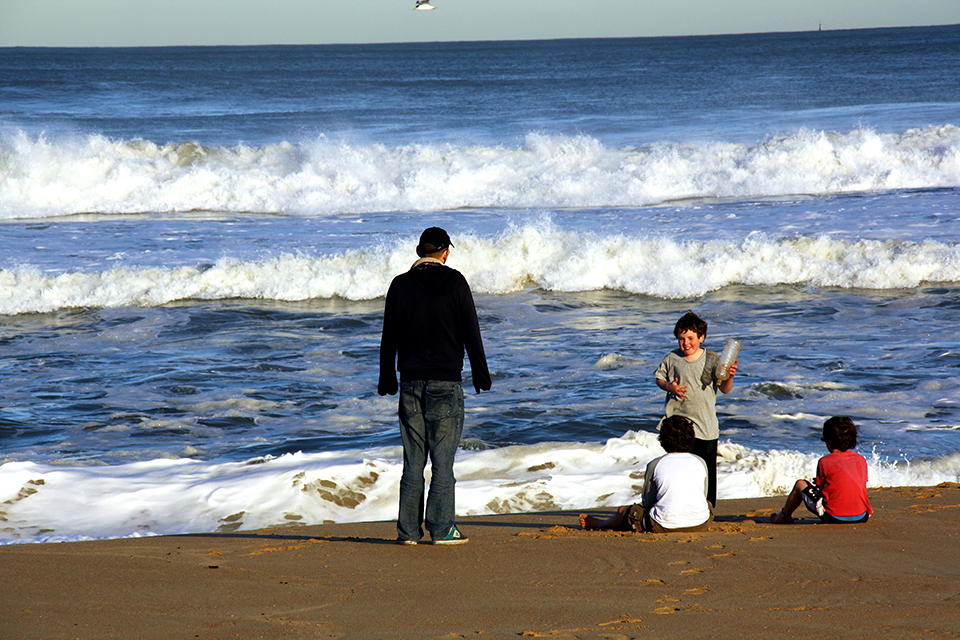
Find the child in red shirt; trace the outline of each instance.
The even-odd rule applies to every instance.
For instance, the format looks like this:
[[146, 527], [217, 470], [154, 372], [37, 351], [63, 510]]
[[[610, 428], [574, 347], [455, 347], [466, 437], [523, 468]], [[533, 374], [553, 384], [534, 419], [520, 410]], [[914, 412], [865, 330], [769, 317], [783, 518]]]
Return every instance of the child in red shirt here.
[[853, 523], [866, 522], [873, 511], [868, 501], [866, 486], [868, 474], [866, 462], [862, 455], [851, 450], [857, 443], [857, 429], [852, 420], [846, 416], [829, 418], [824, 424], [822, 439], [831, 453], [818, 461], [815, 482], [811, 483], [803, 479], [797, 480], [781, 511], [771, 516], [770, 521], [775, 524], [793, 524], [792, 514], [802, 503], [825, 523]]

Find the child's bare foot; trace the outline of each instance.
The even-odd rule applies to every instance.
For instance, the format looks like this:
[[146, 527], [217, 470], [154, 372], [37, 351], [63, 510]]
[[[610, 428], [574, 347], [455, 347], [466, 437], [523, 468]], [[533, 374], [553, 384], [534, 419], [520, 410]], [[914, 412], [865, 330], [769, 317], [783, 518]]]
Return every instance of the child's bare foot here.
[[583, 530], [594, 530], [598, 529], [599, 519], [595, 518], [595, 517], [588, 514], [580, 514], [580, 520], [581, 526]]
[[780, 511], [770, 517], [770, 522], [774, 524], [793, 524], [794, 520], [792, 517], [785, 514], [781, 511]]

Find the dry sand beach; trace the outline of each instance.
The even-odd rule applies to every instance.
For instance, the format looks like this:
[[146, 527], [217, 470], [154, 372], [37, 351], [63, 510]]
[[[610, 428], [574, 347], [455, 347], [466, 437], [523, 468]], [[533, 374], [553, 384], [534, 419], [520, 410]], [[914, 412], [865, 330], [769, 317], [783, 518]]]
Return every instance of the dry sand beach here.
[[602, 638], [960, 638], [960, 484], [876, 489], [870, 493], [876, 516], [863, 525], [821, 525], [808, 515], [791, 527], [767, 524], [767, 517], [782, 504], [782, 497], [721, 501], [711, 531], [694, 534], [631, 534], [580, 531], [576, 512], [535, 513], [461, 519], [470, 544], [448, 547], [395, 545], [393, 522], [307, 526], [275, 530], [0, 547], [0, 635], [4, 640], [228, 638]]

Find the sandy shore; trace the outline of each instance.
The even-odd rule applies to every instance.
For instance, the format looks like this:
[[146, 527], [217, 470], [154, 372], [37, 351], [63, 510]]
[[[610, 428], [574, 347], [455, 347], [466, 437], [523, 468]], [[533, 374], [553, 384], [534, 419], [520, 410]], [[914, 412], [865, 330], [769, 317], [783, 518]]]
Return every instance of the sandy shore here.
[[537, 513], [461, 519], [461, 527], [471, 539], [468, 544], [448, 547], [396, 546], [393, 522], [311, 526], [263, 531], [54, 544], [0, 546], [0, 635], [4, 640], [232, 638], [612, 638], [960, 638], [960, 485], [949, 484], [930, 488], [890, 488], [870, 491], [875, 517], [863, 525], [821, 525], [809, 516], [788, 527], [766, 524], [766, 517], [780, 506], [782, 498], [721, 501], [711, 531], [694, 534], [628, 534], [580, 531], [576, 512]]

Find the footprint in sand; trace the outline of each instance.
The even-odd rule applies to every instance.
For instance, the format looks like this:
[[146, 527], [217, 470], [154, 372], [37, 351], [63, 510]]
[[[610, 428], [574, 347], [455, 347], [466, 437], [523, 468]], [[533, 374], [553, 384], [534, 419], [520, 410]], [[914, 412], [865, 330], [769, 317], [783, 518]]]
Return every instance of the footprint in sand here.
[[672, 614], [676, 613], [680, 611], [679, 607], [668, 606], [664, 606], [653, 610], [651, 613], [658, 615], [665, 615]]
[[629, 618], [625, 617], [614, 621], [597, 623], [599, 624], [596, 626], [604, 627], [612, 625], [629, 624], [637, 624], [642, 622], [642, 619], [638, 618]]
[[931, 513], [947, 509], [956, 508], [960, 507], [960, 504], [944, 505], [930, 505], [917, 504], [911, 505], [910, 509], [915, 513]]

